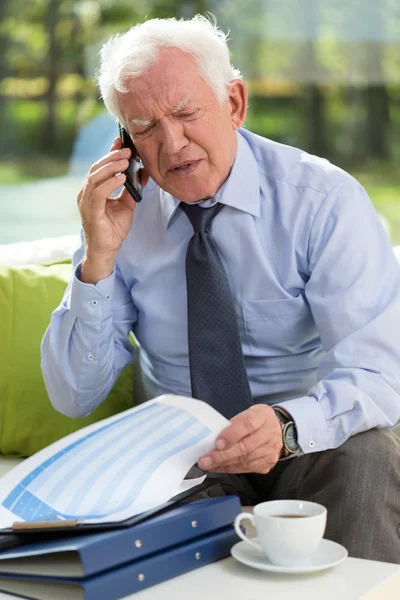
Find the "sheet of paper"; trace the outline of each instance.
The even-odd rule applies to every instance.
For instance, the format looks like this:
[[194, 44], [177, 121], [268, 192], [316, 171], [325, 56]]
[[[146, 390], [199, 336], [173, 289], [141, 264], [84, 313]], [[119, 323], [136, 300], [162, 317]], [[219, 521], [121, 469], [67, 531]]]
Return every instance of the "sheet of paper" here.
[[214, 448], [216, 439], [220, 432], [229, 425], [229, 421], [206, 403], [190, 398], [172, 395], [164, 395], [139, 406], [87, 427], [60, 440], [21, 463], [0, 480], [0, 529], [9, 528], [16, 521], [38, 521], [78, 519], [82, 522], [120, 521], [163, 504], [178, 493], [199, 484], [204, 478], [183, 481], [186, 473], [196, 463], [200, 456]]

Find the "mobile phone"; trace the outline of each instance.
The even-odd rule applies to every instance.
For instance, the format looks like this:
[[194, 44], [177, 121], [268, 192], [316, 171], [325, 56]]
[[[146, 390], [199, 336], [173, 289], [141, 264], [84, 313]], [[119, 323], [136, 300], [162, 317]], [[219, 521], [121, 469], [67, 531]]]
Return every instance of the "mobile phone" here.
[[125, 187], [136, 202], [140, 202], [142, 199], [142, 187], [139, 175], [139, 171], [141, 167], [141, 162], [136, 148], [128, 132], [119, 123], [119, 134], [122, 140], [123, 149], [127, 147], [131, 149], [132, 153], [129, 161], [129, 165], [127, 169], [124, 173], [126, 177], [124, 184]]

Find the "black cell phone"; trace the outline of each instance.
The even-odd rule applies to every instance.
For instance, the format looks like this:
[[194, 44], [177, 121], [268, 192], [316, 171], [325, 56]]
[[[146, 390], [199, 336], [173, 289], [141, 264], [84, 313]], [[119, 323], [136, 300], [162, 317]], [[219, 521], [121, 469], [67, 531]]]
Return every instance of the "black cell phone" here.
[[129, 161], [129, 165], [127, 169], [124, 173], [126, 177], [124, 185], [125, 187], [136, 202], [140, 202], [142, 199], [142, 187], [139, 175], [139, 171], [141, 164], [137, 150], [128, 132], [119, 123], [119, 134], [122, 140], [123, 149], [127, 147], [131, 149], [132, 153]]

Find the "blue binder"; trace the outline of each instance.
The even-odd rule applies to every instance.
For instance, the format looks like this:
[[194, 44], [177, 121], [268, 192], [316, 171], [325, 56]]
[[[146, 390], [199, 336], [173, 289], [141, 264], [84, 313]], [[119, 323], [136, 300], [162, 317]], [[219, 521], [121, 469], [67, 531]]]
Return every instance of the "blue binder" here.
[[116, 600], [205, 565], [228, 556], [231, 548], [238, 540], [237, 535], [231, 525], [185, 543], [150, 555], [144, 558], [84, 579], [25, 576], [0, 574], [0, 590], [37, 600], [48, 600], [62, 596], [63, 600]]
[[60, 577], [84, 578], [163, 550], [181, 544], [232, 524], [236, 517], [241, 511], [239, 499], [235, 496], [225, 496], [186, 503], [128, 528], [110, 530], [98, 533], [76, 534], [58, 534], [58, 538], [44, 538], [39, 542], [27, 544], [17, 548], [7, 550], [0, 553], [0, 573], [18, 573]]

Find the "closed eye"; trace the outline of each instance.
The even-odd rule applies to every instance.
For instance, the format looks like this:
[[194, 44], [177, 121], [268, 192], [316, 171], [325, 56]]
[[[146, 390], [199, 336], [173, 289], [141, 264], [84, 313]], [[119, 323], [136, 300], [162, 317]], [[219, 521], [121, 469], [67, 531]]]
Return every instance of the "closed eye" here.
[[[177, 113], [173, 115], [174, 117], [179, 119], [182, 120], [189, 120], [197, 118], [199, 114], [200, 110], [196, 108], [196, 110], [189, 112], [181, 113]], [[143, 138], [152, 131], [156, 123], [153, 123], [148, 127], [144, 130], [137, 132], [133, 133], [133, 138]]]
[[194, 118], [198, 115], [199, 111], [200, 110], [195, 110], [195, 111], [183, 113], [176, 114], [175, 116], [180, 119], [187, 119]]
[[154, 126], [154, 123], [147, 128], [146, 129], [139, 132], [135, 132], [133, 135], [134, 139], [136, 137], [140, 137], [139, 138], [144, 136], [151, 131]]

